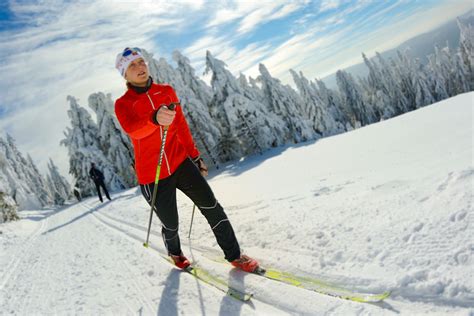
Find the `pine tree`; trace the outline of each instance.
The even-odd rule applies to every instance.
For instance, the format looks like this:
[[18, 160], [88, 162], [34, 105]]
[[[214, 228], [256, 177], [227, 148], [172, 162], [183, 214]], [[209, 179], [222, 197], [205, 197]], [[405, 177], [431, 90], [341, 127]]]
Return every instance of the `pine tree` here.
[[133, 148], [129, 138], [122, 129], [114, 113], [114, 104], [111, 98], [110, 94], [106, 96], [99, 92], [90, 95], [88, 100], [89, 106], [96, 114], [97, 118], [98, 137], [99, 147], [112, 167], [113, 171], [121, 180], [127, 188], [135, 186], [137, 182], [134, 169], [134, 157]]
[[250, 127], [257, 140], [260, 147], [264, 149], [274, 146], [279, 146], [285, 142], [285, 127], [273, 113], [267, 111], [264, 105], [255, 100], [250, 99], [244, 95], [240, 84], [236, 78], [226, 69], [225, 63], [213, 57], [208, 50], [206, 57], [206, 72], [212, 72], [211, 84], [214, 92], [213, 98], [210, 104], [210, 113], [213, 119], [219, 123], [219, 128], [221, 132], [221, 138], [218, 145], [219, 155], [223, 161], [235, 159], [253, 153], [258, 150], [254, 139], [246, 136], [247, 132], [243, 130], [246, 126], [241, 123], [242, 118], [246, 120], [246, 125]]
[[334, 120], [336, 122], [335, 133], [341, 133], [345, 131], [345, 127], [348, 122], [347, 119], [342, 112], [342, 103], [340, 95], [338, 92], [328, 88], [327, 87], [322, 80], [317, 80], [316, 78], [316, 82], [311, 84], [316, 92], [317, 90], [319, 96], [323, 103], [327, 105], [328, 113]]
[[177, 87], [177, 92], [181, 100], [183, 106], [183, 110], [189, 124], [192, 133], [196, 141], [197, 146], [203, 158], [207, 161], [213, 163], [211, 164], [218, 168], [218, 158], [217, 147], [221, 134], [217, 124], [212, 118], [209, 109], [209, 104], [212, 98], [212, 90], [200, 79], [195, 75], [195, 71], [191, 66], [189, 60], [178, 51], [173, 51], [173, 58], [178, 66], [176, 70], [180, 75], [182, 86]]
[[177, 50], [173, 52], [173, 58], [177, 65], [177, 70], [181, 77], [183, 83], [192, 93], [191, 94], [203, 105], [207, 108], [207, 104], [209, 104], [212, 99], [212, 89], [203, 81], [199, 77], [195, 75], [195, 70], [190, 64], [189, 59], [184, 56]]
[[350, 74], [344, 71], [338, 71], [336, 74], [337, 83], [342, 96], [342, 105], [343, 111], [348, 118], [352, 127], [355, 128], [369, 124], [375, 121], [376, 117], [371, 105], [364, 103], [361, 87], [353, 78]]
[[53, 203], [52, 195], [48, 188], [46, 180], [41, 174], [38, 169], [36, 165], [29, 154], [27, 154], [27, 163], [28, 167], [27, 170], [30, 170], [29, 176], [32, 184], [35, 189], [36, 194], [44, 206], [45, 205], [49, 205]]
[[[32, 179], [34, 171], [31, 171], [28, 161], [23, 156], [16, 146], [13, 137], [7, 134], [7, 141], [0, 137], [0, 191], [13, 198], [15, 202], [20, 210], [27, 209], [38, 209], [45, 205], [46, 205], [48, 195], [45, 196], [46, 201], [42, 201], [38, 195], [44, 188], [36, 188]], [[42, 178], [41, 174], [34, 174], [34, 177]]]
[[20, 218], [17, 213], [18, 208], [13, 199], [9, 195], [4, 192], [0, 190], [0, 224], [9, 221], [19, 220]]
[[259, 66], [260, 75], [257, 79], [262, 85], [262, 90], [265, 100], [266, 106], [270, 113], [274, 113], [283, 120], [286, 131], [285, 140], [297, 143], [303, 141], [314, 139], [319, 135], [318, 131], [314, 129], [314, 125], [309, 118], [302, 115], [304, 106], [301, 98], [291, 87], [282, 85], [279, 80], [272, 77], [266, 67], [262, 63]]
[[48, 181], [52, 193], [54, 204], [59, 205], [64, 205], [67, 200], [72, 197], [72, 193], [70, 185], [66, 179], [61, 175], [57, 167], [54, 163], [50, 157], [48, 164], [48, 168], [49, 172], [47, 183]]
[[304, 76], [302, 72], [298, 75], [294, 70], [290, 69], [290, 72], [301, 96], [302, 96], [304, 103], [303, 107], [305, 115], [314, 125], [314, 129], [324, 136], [333, 135], [339, 133], [343, 130], [343, 126], [337, 123], [335, 117], [329, 110], [331, 105], [328, 99], [323, 100], [319, 93], [317, 87], [313, 84]]
[[[459, 48], [463, 67], [466, 72], [466, 77], [470, 79], [468, 81], [469, 91], [474, 91], [474, 26], [466, 20], [458, 18], [457, 23], [460, 30], [460, 39]], [[472, 11], [471, 13], [471, 21], [472, 19]]]
[[69, 158], [69, 172], [74, 178], [82, 192], [83, 196], [89, 196], [95, 194], [95, 186], [90, 178], [89, 173], [92, 161], [104, 173], [105, 181], [111, 191], [122, 189], [126, 187], [124, 181], [114, 172], [114, 168], [105, 156], [101, 149], [98, 137], [99, 133], [98, 129], [87, 110], [80, 106], [74, 97], [68, 96], [67, 100], [70, 102], [70, 108], [68, 111], [68, 115], [71, 121], [71, 128], [68, 127], [65, 132], [65, 137], [60, 143], [68, 148]]

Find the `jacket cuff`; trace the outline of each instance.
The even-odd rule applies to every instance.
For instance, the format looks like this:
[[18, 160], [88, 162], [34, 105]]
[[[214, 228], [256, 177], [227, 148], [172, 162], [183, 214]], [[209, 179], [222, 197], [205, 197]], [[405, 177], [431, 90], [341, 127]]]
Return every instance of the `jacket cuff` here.
[[156, 125], [160, 125], [157, 120], [156, 118], [158, 110], [152, 112], [151, 121]]

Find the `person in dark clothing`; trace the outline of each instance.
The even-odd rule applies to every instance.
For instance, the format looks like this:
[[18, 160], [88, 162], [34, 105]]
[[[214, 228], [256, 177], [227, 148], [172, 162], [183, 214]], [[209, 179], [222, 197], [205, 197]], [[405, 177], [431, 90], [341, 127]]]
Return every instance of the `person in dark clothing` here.
[[95, 184], [100, 201], [103, 202], [102, 193], [101, 195], [100, 187], [102, 187], [108, 200], [111, 200], [107, 189], [104, 182], [104, 178], [103, 173], [96, 168], [94, 163], [91, 163], [91, 168], [89, 172], [90, 177], [91, 177]]

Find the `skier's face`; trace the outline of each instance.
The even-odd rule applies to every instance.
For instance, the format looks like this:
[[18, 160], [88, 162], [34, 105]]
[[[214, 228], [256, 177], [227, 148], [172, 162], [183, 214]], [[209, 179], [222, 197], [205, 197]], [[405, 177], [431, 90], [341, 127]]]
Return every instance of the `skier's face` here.
[[148, 69], [148, 68], [143, 58], [138, 58], [130, 63], [126, 72], [125, 77], [127, 81], [134, 85], [140, 86], [141, 85], [146, 85], [149, 76]]

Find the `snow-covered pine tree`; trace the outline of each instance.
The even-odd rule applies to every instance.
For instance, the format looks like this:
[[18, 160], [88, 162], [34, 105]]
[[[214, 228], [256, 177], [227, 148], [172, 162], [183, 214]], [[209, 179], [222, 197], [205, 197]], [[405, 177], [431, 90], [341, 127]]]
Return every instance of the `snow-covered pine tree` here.
[[474, 26], [472, 22], [474, 18], [474, 11], [471, 11], [469, 17], [465, 18], [458, 18], [457, 23], [460, 30], [460, 38], [459, 49], [463, 64], [467, 72], [467, 77], [469, 80], [469, 91], [474, 91]]
[[100, 92], [91, 94], [88, 99], [89, 106], [96, 114], [97, 118], [98, 136], [99, 146], [116, 174], [123, 180], [125, 186], [128, 188], [136, 186], [137, 182], [134, 169], [134, 157], [133, 148], [129, 138], [122, 129], [114, 113], [114, 103], [111, 98], [111, 94], [106, 95]]
[[456, 94], [459, 94], [471, 91], [471, 87], [470, 89], [473, 74], [464, 62], [460, 49], [455, 53], [453, 53], [452, 59], [454, 67], [451, 78], [454, 82], [454, 90]]
[[20, 219], [20, 218], [17, 213], [18, 208], [13, 198], [4, 192], [0, 190], [0, 224], [8, 221], [12, 221]]
[[441, 49], [435, 46], [436, 71], [438, 71], [445, 80], [446, 87], [446, 91], [449, 97], [451, 97], [463, 92], [465, 91], [459, 86], [468, 81], [464, 77], [464, 73], [459, 79], [458, 76], [459, 72], [457, 67], [456, 56], [448, 46]]
[[426, 66], [422, 64], [418, 58], [414, 60], [413, 66], [415, 69], [413, 72], [413, 76], [412, 80], [415, 86], [415, 93], [416, 97], [415, 102], [417, 108], [432, 104], [436, 102], [436, 101], [429, 87], [429, 82], [427, 78]]
[[252, 100], [254, 100], [260, 103], [264, 104], [264, 96], [261, 89], [257, 86], [257, 84], [256, 80], [251, 77], [250, 76], [248, 81], [247, 78], [244, 74], [241, 73], [238, 80], [244, 96]]
[[406, 96], [402, 94], [400, 87], [400, 78], [397, 78], [392, 66], [391, 60], [390, 58], [388, 63], [381, 55], [378, 51], [376, 54], [376, 59], [374, 59], [374, 63], [378, 63], [378, 67], [380, 75], [377, 79], [381, 81], [390, 100], [390, 104], [393, 108], [395, 112], [395, 116], [406, 112], [410, 109], [408, 103]]
[[435, 102], [435, 100], [429, 88], [424, 72], [423, 66], [416, 60], [409, 56], [409, 50], [407, 50], [403, 53], [397, 50], [398, 59], [394, 67], [394, 71], [397, 75], [400, 81], [400, 88], [403, 95], [407, 98], [408, 106], [408, 110], [413, 110]]
[[64, 133], [65, 137], [60, 143], [68, 149], [69, 159], [69, 172], [74, 178], [78, 186], [81, 190], [83, 196], [89, 196], [95, 194], [95, 186], [89, 175], [89, 172], [92, 161], [103, 172], [106, 184], [111, 191], [127, 188], [124, 182], [114, 171], [114, 168], [105, 156], [100, 147], [98, 136], [99, 132], [96, 124], [87, 110], [79, 105], [74, 97], [68, 95], [67, 99], [71, 105], [68, 111], [68, 115], [71, 121], [71, 127], [68, 127]]
[[[37, 196], [37, 192], [41, 192], [38, 187], [34, 187], [34, 183], [31, 178], [34, 171], [31, 171], [27, 161], [18, 150], [15, 144], [14, 138], [7, 134], [7, 141], [0, 137], [1, 168], [0, 171], [0, 190], [13, 198], [20, 210], [27, 209], [38, 209], [45, 205], [49, 201], [43, 201]], [[42, 174], [36, 174], [35, 177], [42, 177]]]
[[285, 138], [287, 142], [294, 142], [296, 143], [308, 140], [314, 139], [321, 134], [321, 131], [315, 130], [313, 122], [303, 114], [304, 110], [303, 101], [298, 93], [288, 86], [284, 86], [279, 80], [272, 77], [266, 67], [262, 63], [259, 66], [260, 75], [257, 79], [262, 85], [262, 92], [264, 96], [265, 104], [270, 113], [276, 114], [283, 122], [286, 129], [287, 127]]
[[289, 69], [299, 93], [303, 100], [302, 107], [303, 112], [308, 119], [314, 123], [314, 129], [318, 131], [324, 135], [328, 128], [326, 122], [324, 117], [323, 119], [323, 107], [322, 100], [320, 100], [318, 95], [311, 89], [309, 81], [304, 76], [302, 72], [298, 75], [293, 69]]
[[193, 135], [196, 141], [197, 146], [203, 157], [207, 162], [212, 162], [212, 166], [218, 167], [218, 159], [217, 147], [221, 134], [216, 122], [211, 117], [208, 106], [212, 98], [212, 90], [200, 79], [195, 74], [195, 70], [191, 67], [189, 59], [184, 56], [178, 51], [173, 51], [173, 58], [178, 65], [177, 70], [181, 78], [182, 85], [176, 88], [177, 93], [180, 98], [184, 113], [186, 117]]
[[306, 116], [314, 123], [314, 129], [322, 132], [323, 136], [327, 136], [340, 133], [344, 131], [344, 126], [337, 122], [330, 109], [331, 103], [325, 103], [325, 101], [329, 102], [328, 98], [323, 99], [318, 92], [317, 87], [307, 79], [301, 71], [299, 75], [295, 70], [290, 69], [293, 79], [304, 102], [304, 108]]
[[67, 180], [61, 175], [57, 167], [54, 163], [50, 157], [48, 164], [48, 172], [49, 170], [48, 180], [51, 190], [53, 198], [54, 205], [64, 205], [67, 200], [72, 197], [71, 187]]
[[362, 91], [359, 85], [347, 71], [338, 70], [336, 76], [337, 84], [342, 97], [342, 110], [349, 119], [350, 123], [353, 128], [357, 128], [371, 123], [375, 121], [375, 115], [372, 110], [372, 107], [367, 106], [364, 102], [363, 98]]
[[[177, 71], [180, 75], [184, 86], [191, 90], [192, 94], [195, 98], [199, 100], [201, 104], [207, 107], [211, 100], [213, 95], [212, 90], [205, 82], [195, 75], [195, 70], [190, 64], [189, 59], [176, 50], [173, 53], [173, 59], [177, 65]], [[185, 92], [184, 95], [188, 95]]]
[[433, 54], [428, 56], [428, 65], [426, 68], [428, 82], [430, 89], [431, 93], [437, 102], [449, 98], [448, 93], [446, 89], [446, 80], [443, 75], [439, 68], [438, 62], [435, 54]]
[[45, 205], [49, 205], [53, 203], [53, 198], [48, 186], [46, 180], [39, 171], [36, 165], [31, 158], [30, 154], [27, 154], [27, 162], [28, 166], [27, 170], [29, 170], [30, 175], [30, 179], [35, 189], [36, 194], [44, 206]]
[[3, 145], [3, 140], [0, 136], [0, 223], [19, 219], [17, 212], [18, 207], [14, 200], [10, 195], [12, 191], [10, 180], [12, 178], [14, 178], [10, 175], [11, 171], [7, 169], [11, 168], [8, 163], [5, 153]]
[[212, 117], [219, 123], [219, 127], [222, 136], [218, 146], [220, 159], [224, 161], [232, 160], [257, 151], [255, 141], [250, 137], [244, 135], [248, 132], [243, 131], [242, 118], [246, 120], [247, 125], [252, 129], [255, 136], [260, 147], [264, 149], [274, 146], [278, 146], [285, 143], [285, 137], [287, 130], [282, 121], [273, 113], [266, 110], [264, 105], [245, 96], [239, 83], [235, 77], [227, 70], [224, 62], [213, 57], [209, 50], [206, 55], [206, 73], [212, 72], [211, 84], [214, 92], [213, 98], [210, 104], [210, 112]]
[[328, 88], [322, 80], [315, 79], [315, 82], [311, 84], [313, 88], [318, 94], [323, 103], [326, 104], [329, 113], [334, 119], [337, 125], [336, 133], [341, 133], [346, 131], [345, 126], [348, 121], [341, 109], [342, 109], [341, 103], [342, 103], [340, 95], [338, 92]]
[[[377, 117], [384, 119], [388, 119], [396, 115], [401, 113], [396, 102], [392, 98], [393, 91], [389, 84], [394, 84], [394, 80], [389, 71], [383, 72], [379, 63], [375, 59], [369, 60], [363, 52], [362, 55], [365, 65], [369, 68], [369, 73], [366, 81], [364, 97], [366, 98], [367, 102], [373, 104]], [[380, 61], [382, 56], [378, 55]]]

